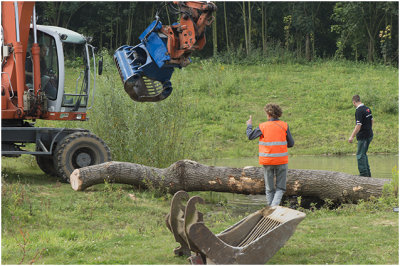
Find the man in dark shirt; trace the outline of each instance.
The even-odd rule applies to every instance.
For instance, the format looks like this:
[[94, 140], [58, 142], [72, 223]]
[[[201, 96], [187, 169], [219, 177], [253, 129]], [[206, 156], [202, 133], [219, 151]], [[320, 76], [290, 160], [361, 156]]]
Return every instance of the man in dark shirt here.
[[350, 143], [352, 143], [355, 136], [356, 136], [358, 142], [357, 149], [357, 159], [360, 176], [364, 176], [371, 177], [370, 165], [369, 167], [367, 152], [370, 144], [373, 138], [373, 133], [372, 129], [373, 123], [373, 118], [371, 110], [366, 106], [362, 103], [359, 95], [354, 95], [352, 99], [352, 103], [356, 109], [355, 115], [356, 125], [348, 141]]

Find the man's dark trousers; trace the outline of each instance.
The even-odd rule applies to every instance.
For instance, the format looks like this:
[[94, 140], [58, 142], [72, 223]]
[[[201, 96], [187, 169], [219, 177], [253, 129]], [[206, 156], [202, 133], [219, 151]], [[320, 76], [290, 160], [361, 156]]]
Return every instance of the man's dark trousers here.
[[359, 139], [358, 141], [357, 154], [358, 168], [361, 176], [371, 177], [370, 167], [369, 165], [367, 153], [370, 144], [373, 138], [374, 137], [369, 137], [371, 138], [363, 139]]

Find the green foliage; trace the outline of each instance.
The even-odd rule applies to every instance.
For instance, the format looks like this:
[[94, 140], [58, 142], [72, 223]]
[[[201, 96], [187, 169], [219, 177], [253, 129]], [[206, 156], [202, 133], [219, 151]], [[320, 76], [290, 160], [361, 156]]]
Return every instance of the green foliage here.
[[263, 106], [269, 102], [276, 102], [283, 107], [283, 120], [288, 122], [296, 144], [290, 150], [290, 154], [345, 154], [354, 153], [354, 146], [348, 144], [347, 139], [354, 127], [354, 108], [351, 103], [351, 96], [358, 93], [365, 104], [371, 108], [375, 119], [374, 129], [375, 135], [373, 144], [370, 148], [370, 152], [398, 152], [398, 116], [397, 112], [398, 100], [397, 92], [398, 72], [396, 68], [341, 60], [330, 61], [322, 60], [313, 63], [301, 64], [295, 62], [284, 64], [271, 64], [261, 56], [251, 65], [243, 63], [237, 64], [227, 64], [221, 59], [196, 61], [184, 69], [175, 72], [171, 81], [177, 90], [183, 90], [183, 98], [191, 107], [187, 114], [189, 130], [187, 137], [196, 139], [200, 145], [188, 155], [192, 158], [219, 158], [228, 157], [233, 158], [254, 156], [257, 149], [257, 143], [247, 141], [245, 133], [245, 123], [249, 115], [253, 115], [253, 121], [255, 126], [265, 120]]
[[72, 59], [65, 59], [65, 67], [70, 68], [78, 68], [82, 66], [83, 58], [82, 58], [78, 56]]
[[398, 194], [399, 192], [399, 171], [397, 167], [392, 168], [392, 179], [390, 183], [385, 184], [382, 192], [382, 196], [380, 200], [388, 205], [392, 206], [397, 206], [399, 202]]
[[[2, 160], [2, 185], [2, 252], [1, 256], [2, 264], [63, 264], [153, 264], [162, 265], [187, 264], [187, 259], [173, 255], [173, 249], [179, 246], [165, 225], [165, 216], [169, 211], [170, 195], [158, 197], [151, 191], [145, 191], [126, 185], [108, 183], [91, 187], [84, 192], [73, 191], [69, 184], [57, 183], [50, 177], [40, 173], [38, 166], [29, 166], [29, 158], [7, 159]], [[284, 247], [277, 252], [267, 264], [398, 264], [398, 214], [391, 210], [392, 205], [380, 199], [375, 199], [354, 205], [343, 205], [339, 208], [331, 210], [329, 206], [319, 209], [304, 210], [307, 216]], [[264, 206], [234, 203], [235, 198], [241, 196], [228, 193], [206, 192], [189, 192], [190, 196], [198, 195], [206, 199], [206, 204], [196, 206], [204, 215], [204, 221], [213, 233], [218, 233]]]
[[231, 64], [249, 66], [256, 65], [275, 64], [298, 63], [302, 64], [305, 63], [305, 59], [303, 56], [299, 56], [294, 52], [288, 51], [282, 46], [280, 42], [271, 42], [273, 41], [267, 43], [267, 47], [264, 51], [260, 48], [253, 48], [249, 54], [246, 54], [244, 50], [240, 49], [221, 52], [219, 53], [210, 60], [213, 62], [218, 62], [224, 64]]
[[[244, 48], [248, 46], [249, 55], [254, 59], [258, 53], [252, 50], [264, 48], [263, 42], [275, 43], [285, 52], [275, 58], [287, 57], [295, 54], [297, 58], [304, 58], [308, 52], [314, 57], [330, 58], [334, 55], [356, 61], [361, 60], [373, 60], [368, 56], [373, 56], [375, 61], [382, 61], [388, 64], [397, 64], [397, 53], [394, 47], [398, 47], [398, 7], [396, 1], [356, 2], [327, 2], [307, 1], [281, 2], [275, 1], [267, 2], [253, 1], [244, 3], [216, 1], [217, 9], [215, 13], [216, 23], [205, 32], [207, 43], [202, 51], [196, 53], [196, 56], [204, 58], [215, 55], [214, 48], [218, 47], [218, 52], [229, 51], [244, 53]], [[134, 45], [139, 42], [138, 37], [148, 26], [153, 21], [156, 11], [164, 26], [179, 21], [179, 17], [162, 2], [150, 2], [146, 1], [130, 2], [125, 1], [113, 2], [108, 1], [54, 2], [39, 1], [36, 5], [38, 17], [38, 24], [66, 27], [82, 34], [93, 38], [92, 44], [101, 49], [105, 48], [112, 52], [123, 44]], [[392, 25], [391, 32], [392, 38], [390, 42], [380, 43], [379, 30], [383, 29], [388, 25]], [[248, 29], [244, 30], [244, 20]], [[305, 39], [310, 35], [310, 43]]]
[[285, 44], [286, 50], [289, 50], [289, 46], [291, 42], [290, 33], [290, 29], [292, 22], [292, 17], [293, 16], [289, 15], [283, 18], [283, 20], [285, 25], [284, 28], [285, 40]]
[[[296, 145], [290, 149], [290, 154], [350, 154], [355, 152], [355, 147], [346, 142], [354, 126], [354, 108], [351, 103], [352, 95], [359, 94], [363, 102], [371, 108], [375, 119], [374, 130], [374, 139], [369, 152], [374, 153], [398, 153], [398, 69], [390, 66], [356, 63], [344, 60], [321, 60], [311, 63], [304, 63], [292, 58], [281, 59], [273, 57], [269, 58], [262, 55], [254, 59], [252, 64], [244, 58], [236, 60], [240, 63], [228, 64], [229, 54], [205, 61], [195, 57], [192, 64], [185, 68], [175, 71], [171, 80], [174, 90], [169, 99], [156, 103], [140, 103], [132, 101], [123, 89], [122, 83], [111, 57], [104, 52], [104, 75], [97, 78], [97, 87], [94, 105], [88, 114], [89, 122], [38, 121], [36, 126], [53, 127], [81, 127], [89, 129], [104, 140], [111, 148], [113, 160], [133, 162], [160, 167], [166, 167], [178, 160], [186, 158], [195, 160], [209, 158], [236, 158], [256, 156], [257, 143], [248, 141], [245, 134], [245, 123], [252, 114], [255, 127], [266, 119], [263, 108], [267, 102], [279, 103], [283, 109], [282, 120], [288, 122]], [[77, 76], [77, 69], [67, 68], [67, 74]], [[73, 87], [74, 80], [66, 87]]]
[[184, 116], [188, 109], [188, 103], [182, 99], [183, 96], [181, 91], [174, 91], [171, 97], [161, 102], [155, 103], [141, 103], [135, 102], [129, 98], [124, 89], [115, 67], [115, 64], [110, 56], [104, 54], [104, 71], [98, 82], [100, 84], [97, 92], [93, 110], [89, 112], [90, 119], [87, 127], [94, 132], [104, 140], [110, 146], [114, 160], [131, 162], [160, 167], [165, 167], [178, 160], [185, 158], [188, 142], [184, 139], [183, 135], [187, 126], [187, 118]]
[[[388, 22], [389, 17], [398, 14], [397, 9], [397, 4], [389, 2], [370, 2], [366, 3], [356, 2], [337, 2], [334, 7], [332, 16], [333, 22], [331, 26], [331, 31], [337, 33], [338, 37], [336, 41], [337, 50], [335, 56], [339, 58], [353, 58], [356, 62], [360, 57], [371, 62], [377, 59], [377, 54], [375, 51], [376, 44], [380, 38], [381, 51], [385, 64], [389, 61], [388, 58], [394, 58], [398, 55], [390, 49], [391, 41], [389, 41], [390, 27], [389, 28], [389, 36], [386, 29], [386, 34], [379, 33], [379, 29], [386, 26], [383, 21]], [[389, 40], [385, 43], [386, 38]]]

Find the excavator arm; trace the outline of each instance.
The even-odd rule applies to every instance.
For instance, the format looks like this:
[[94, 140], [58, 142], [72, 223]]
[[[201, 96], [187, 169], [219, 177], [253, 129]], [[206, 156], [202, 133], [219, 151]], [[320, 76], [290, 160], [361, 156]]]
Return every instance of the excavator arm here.
[[213, 2], [197, 1], [175, 1], [174, 4], [180, 16], [180, 21], [171, 25], [163, 25], [157, 15], [155, 20], [149, 25], [139, 37], [141, 42], [135, 46], [131, 46], [125, 45], [118, 48], [114, 54], [114, 59], [120, 74], [125, 90], [133, 100], [141, 102], [153, 102], [160, 101], [168, 97], [172, 92], [172, 86], [170, 79], [176, 67], [181, 68], [186, 66], [191, 62], [189, 57], [192, 52], [202, 49], [206, 43], [205, 36], [205, 28], [213, 23], [214, 18], [211, 14], [216, 10], [216, 6]]

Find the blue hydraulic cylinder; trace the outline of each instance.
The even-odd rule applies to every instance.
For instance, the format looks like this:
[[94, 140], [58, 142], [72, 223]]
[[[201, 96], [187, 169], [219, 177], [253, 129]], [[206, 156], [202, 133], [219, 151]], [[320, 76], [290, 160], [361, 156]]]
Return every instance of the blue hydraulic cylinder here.
[[[153, 21], [144, 31], [139, 37], [139, 39], [146, 47], [150, 55], [159, 68], [163, 67], [165, 63], [171, 59], [168, 53], [167, 46], [166, 47], [167, 38], [162, 39], [158, 34], [162, 27], [161, 21], [156, 24], [157, 21]], [[149, 31], [151, 33], [148, 35]]]

